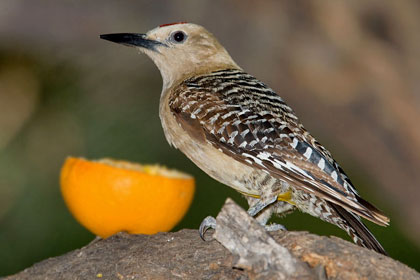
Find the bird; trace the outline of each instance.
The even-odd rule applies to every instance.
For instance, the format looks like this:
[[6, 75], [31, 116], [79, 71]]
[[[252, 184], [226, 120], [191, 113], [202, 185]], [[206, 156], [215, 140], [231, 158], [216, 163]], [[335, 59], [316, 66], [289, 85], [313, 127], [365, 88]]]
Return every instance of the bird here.
[[[99, 35], [101, 39], [136, 48], [151, 58], [160, 71], [163, 83], [159, 107], [159, 114], [165, 136], [170, 145], [178, 149], [207, 174], [216, 180], [234, 189], [244, 195], [249, 205], [248, 213], [268, 230], [285, 229], [281, 224], [266, 224], [273, 214], [283, 216], [297, 209], [335, 225], [344, 230], [356, 244], [386, 255], [386, 251], [361, 220], [363, 218], [382, 226], [388, 226], [390, 220], [385, 214], [361, 197], [344, 171], [326, 148], [322, 145], [305, 129], [293, 109], [271, 88], [242, 69], [213, 35], [203, 27], [194, 23], [178, 22], [161, 25], [145, 33], [115, 33]], [[216, 220], [210, 216], [203, 220], [199, 229], [200, 235], [203, 239], [207, 229], [216, 227]]]

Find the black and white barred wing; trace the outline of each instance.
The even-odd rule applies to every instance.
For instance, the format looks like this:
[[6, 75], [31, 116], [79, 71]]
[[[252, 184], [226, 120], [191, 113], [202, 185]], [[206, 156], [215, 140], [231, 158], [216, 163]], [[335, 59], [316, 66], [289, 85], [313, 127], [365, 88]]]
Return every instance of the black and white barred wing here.
[[235, 70], [225, 70], [194, 78], [185, 82], [175, 90], [171, 96], [170, 107], [177, 120], [190, 135], [200, 141], [207, 141], [224, 153], [243, 163], [263, 170], [271, 175], [287, 182], [292, 186], [325, 199], [369, 220], [382, 225], [387, 225], [388, 218], [373, 206], [360, 198], [325, 149], [317, 147], [310, 143], [317, 143], [302, 126], [293, 112], [276, 93], [248, 74]]

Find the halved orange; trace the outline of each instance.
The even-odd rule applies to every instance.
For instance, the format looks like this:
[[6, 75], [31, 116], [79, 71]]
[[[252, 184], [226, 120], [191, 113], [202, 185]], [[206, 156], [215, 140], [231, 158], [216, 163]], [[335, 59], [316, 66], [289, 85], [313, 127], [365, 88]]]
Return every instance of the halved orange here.
[[109, 159], [103, 159], [92, 161], [81, 158], [68, 157], [62, 167], [60, 181], [63, 198], [73, 216], [84, 226], [95, 234], [104, 238], [121, 231], [136, 234], [152, 234], [171, 230], [183, 217], [187, 211], [192, 201], [195, 189], [195, 183], [193, 177], [184, 173], [157, 165], [145, 165]]

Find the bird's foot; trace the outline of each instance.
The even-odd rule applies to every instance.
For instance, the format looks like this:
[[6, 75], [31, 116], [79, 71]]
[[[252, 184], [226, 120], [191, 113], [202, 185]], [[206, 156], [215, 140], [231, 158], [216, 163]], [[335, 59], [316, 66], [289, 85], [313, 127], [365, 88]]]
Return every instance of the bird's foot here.
[[[201, 223], [199, 227], [199, 234], [202, 240], [205, 241], [209, 241], [211, 240], [206, 240], [205, 235], [207, 231], [207, 230], [216, 228], [216, 220], [215, 218], [211, 216], [207, 216]], [[287, 231], [286, 227], [283, 225], [275, 223], [273, 223], [269, 225], [262, 225], [266, 231], [270, 232], [282, 230], [280, 231]]]
[[269, 225], [265, 225], [264, 227], [266, 231], [270, 232], [275, 231], [279, 231], [279, 230], [283, 231], [287, 231], [286, 227], [283, 225], [275, 223], [273, 223]]
[[264, 200], [260, 199], [253, 205], [249, 208], [247, 212], [252, 217], [254, 217], [259, 213], [265, 208], [269, 205], [277, 201], [277, 196], [273, 196], [269, 198]]
[[205, 234], [207, 231], [207, 230], [211, 228], [214, 229], [216, 228], [216, 220], [215, 218], [211, 216], [207, 216], [201, 223], [199, 227], [199, 234], [202, 240], [207, 241], [205, 238]]

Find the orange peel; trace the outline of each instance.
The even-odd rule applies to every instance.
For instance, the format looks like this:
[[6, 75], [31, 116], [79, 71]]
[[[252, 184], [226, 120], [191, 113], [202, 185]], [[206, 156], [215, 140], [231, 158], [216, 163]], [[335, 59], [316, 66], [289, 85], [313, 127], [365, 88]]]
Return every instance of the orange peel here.
[[159, 165], [145, 165], [109, 159], [104, 159], [92, 161], [81, 158], [68, 157], [61, 170], [60, 182], [62, 195], [67, 206], [78, 222], [95, 234], [104, 238], [121, 231], [125, 231], [134, 234], [152, 234], [171, 230], [185, 215], [192, 201], [195, 189], [194, 179], [189, 175], [175, 170], [171, 170]]

